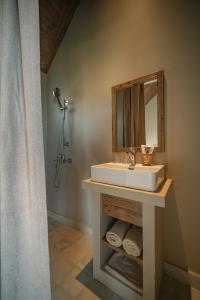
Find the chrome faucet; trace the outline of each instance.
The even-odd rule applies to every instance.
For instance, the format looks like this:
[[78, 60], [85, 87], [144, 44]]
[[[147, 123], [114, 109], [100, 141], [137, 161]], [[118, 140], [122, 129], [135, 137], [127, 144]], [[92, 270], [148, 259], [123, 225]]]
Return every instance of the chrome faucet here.
[[136, 163], [136, 152], [134, 148], [133, 147], [129, 147], [128, 150], [128, 152], [127, 153], [130, 160], [130, 163], [128, 169], [130, 170], [134, 170]]

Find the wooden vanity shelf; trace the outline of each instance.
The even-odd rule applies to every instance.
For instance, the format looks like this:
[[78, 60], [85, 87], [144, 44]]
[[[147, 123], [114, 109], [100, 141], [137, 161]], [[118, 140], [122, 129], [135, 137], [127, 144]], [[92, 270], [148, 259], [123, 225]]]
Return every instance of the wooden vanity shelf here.
[[127, 257], [131, 260], [135, 261], [136, 263], [142, 267], [143, 263], [143, 257], [142, 255], [138, 257], [127, 254], [125, 250], [124, 250], [122, 246], [120, 247], [116, 247], [108, 243], [105, 238], [102, 241], [105, 245], [109, 247], [115, 251], [122, 254], [123, 255]]
[[142, 203], [131, 200], [126, 199], [113, 196], [112, 195], [102, 194], [101, 197], [102, 203], [103, 213], [114, 218], [142, 227]]

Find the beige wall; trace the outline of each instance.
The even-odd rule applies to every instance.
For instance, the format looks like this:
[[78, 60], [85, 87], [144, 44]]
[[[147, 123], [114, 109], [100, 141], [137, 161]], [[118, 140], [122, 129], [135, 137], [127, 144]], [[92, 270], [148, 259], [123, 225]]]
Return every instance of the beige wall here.
[[[48, 208], [67, 217], [90, 225], [91, 203], [90, 195], [81, 189], [81, 180], [90, 176], [90, 165], [111, 160], [113, 156], [111, 150], [111, 86], [163, 69], [165, 73], [165, 104], [166, 126], [166, 152], [158, 155], [155, 161], [167, 163], [169, 175], [174, 178], [174, 186], [165, 211], [165, 260], [176, 265], [184, 267], [200, 273], [200, 233], [200, 187], [199, 182], [200, 174], [199, 151], [200, 147], [198, 130], [199, 126], [200, 101], [199, 96], [200, 47], [199, 38], [200, 34], [199, 1], [155, 0], [106, 0], [96, 1], [83, 0], [79, 7], [48, 74], [48, 89], [49, 93], [48, 116]], [[60, 117], [56, 108], [52, 101], [51, 91], [55, 86], [59, 86], [65, 95], [72, 96], [74, 103], [73, 124], [73, 165], [67, 165], [64, 171], [63, 184], [60, 190], [52, 189], [52, 160], [55, 156], [56, 149], [57, 127]]]

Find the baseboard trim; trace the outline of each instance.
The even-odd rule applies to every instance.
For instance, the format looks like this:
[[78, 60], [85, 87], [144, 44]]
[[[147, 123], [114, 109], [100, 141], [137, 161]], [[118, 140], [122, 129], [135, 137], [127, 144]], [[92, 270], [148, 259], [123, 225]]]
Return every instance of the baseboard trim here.
[[190, 270], [187, 270], [189, 271], [180, 268], [174, 265], [164, 262], [164, 272], [171, 277], [184, 284], [186, 284], [191, 286], [199, 290], [200, 290], [200, 274], [194, 272]]
[[184, 284], [190, 285], [189, 280], [189, 275], [187, 271], [178, 267], [173, 265], [166, 262], [164, 262], [164, 273], [165, 273], [171, 277]]
[[57, 221], [61, 223], [66, 224], [74, 228], [78, 229], [82, 232], [87, 234], [92, 235], [92, 228], [80, 222], [77, 222], [61, 215], [49, 210], [48, 211], [48, 216]]
[[195, 288], [199, 290], [200, 290], [200, 274], [197, 273], [190, 270], [189, 270], [188, 274], [189, 272], [190, 281], [190, 285]]

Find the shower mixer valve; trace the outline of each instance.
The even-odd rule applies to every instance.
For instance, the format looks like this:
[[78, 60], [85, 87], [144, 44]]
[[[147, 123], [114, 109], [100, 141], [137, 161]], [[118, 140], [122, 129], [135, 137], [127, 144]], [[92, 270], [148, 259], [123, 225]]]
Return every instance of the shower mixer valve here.
[[57, 158], [52, 161], [62, 164], [64, 164], [66, 162], [65, 155], [61, 153], [59, 153], [58, 155], [57, 153]]
[[56, 156], [58, 157], [52, 161], [56, 162], [54, 163], [65, 164], [66, 162], [71, 163], [72, 163], [72, 159], [70, 158], [66, 159], [65, 155], [60, 153]]
[[58, 155], [57, 153], [57, 158], [53, 161], [61, 164], [62, 164], [66, 163], [66, 159], [64, 154], [59, 153]]

